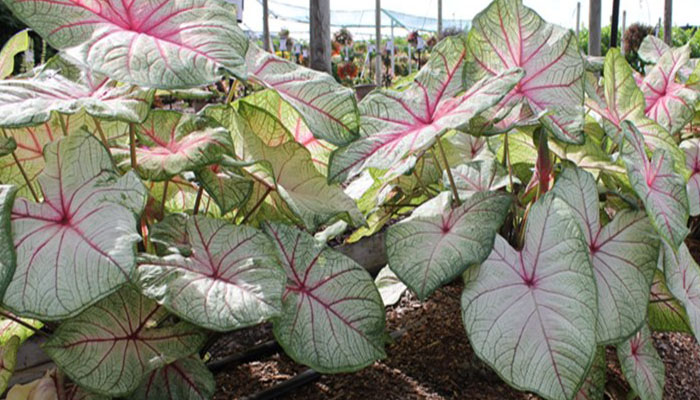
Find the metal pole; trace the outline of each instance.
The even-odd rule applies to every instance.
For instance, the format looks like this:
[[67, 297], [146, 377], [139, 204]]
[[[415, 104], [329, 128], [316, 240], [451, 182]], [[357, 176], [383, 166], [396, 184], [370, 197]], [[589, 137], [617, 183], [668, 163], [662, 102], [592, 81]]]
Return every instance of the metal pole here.
[[270, 42], [269, 19], [269, 13], [268, 0], [262, 0], [263, 10], [263, 47], [265, 51], [270, 52], [271, 47], [270, 46]]
[[577, 2], [576, 19], [576, 25], [575, 30], [577, 43], [578, 43], [580, 30], [580, 17], [581, 5], [581, 1]]
[[620, 0], [613, 0], [613, 7], [611, 25], [611, 29], [610, 48], [618, 47], [619, 15], [620, 4]]
[[672, 0], [665, 0], [664, 15], [664, 41], [666, 44], [671, 45], [672, 39]]
[[601, 0], [589, 0], [589, 31], [588, 54], [591, 56], [601, 56]]
[[376, 0], [376, 22], [375, 20], [376, 28], [376, 78], [376, 83], [377, 87], [382, 87], [382, 70], [381, 47], [381, 0]]
[[438, 39], [442, 33], [443, 29], [443, 24], [442, 15], [443, 13], [442, 0], [438, 0], [438, 19], [437, 24], [438, 24], [437, 29], [437, 33]]
[[312, 69], [329, 73], [331, 72], [331, 46], [330, 23], [330, 7], [329, 0], [310, 0], [310, 65]]

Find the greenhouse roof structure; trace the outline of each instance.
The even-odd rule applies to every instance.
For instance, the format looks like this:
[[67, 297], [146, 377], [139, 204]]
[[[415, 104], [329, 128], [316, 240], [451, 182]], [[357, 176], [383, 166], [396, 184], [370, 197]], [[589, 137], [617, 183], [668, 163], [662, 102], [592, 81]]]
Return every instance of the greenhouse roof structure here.
[[[414, 31], [437, 32], [438, 19], [425, 16], [419, 16], [382, 8], [382, 28], [389, 28], [394, 27]], [[375, 28], [375, 9], [368, 10], [331, 10], [331, 26], [351, 28]], [[309, 24], [309, 8], [301, 6], [289, 4], [282, 1], [268, 0], [269, 12], [271, 17], [292, 22]], [[470, 21], [461, 19], [443, 19], [443, 28], [455, 27], [462, 29], [470, 28]], [[259, 4], [263, 1], [258, 0]]]

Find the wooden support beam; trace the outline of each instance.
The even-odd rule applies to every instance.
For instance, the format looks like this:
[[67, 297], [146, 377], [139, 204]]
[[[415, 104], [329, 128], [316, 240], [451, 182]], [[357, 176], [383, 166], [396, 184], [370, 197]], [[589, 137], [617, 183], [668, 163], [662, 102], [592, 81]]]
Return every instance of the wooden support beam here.
[[437, 33], [438, 39], [442, 33], [443, 29], [443, 13], [442, 0], [438, 0], [438, 10]]
[[269, 29], [269, 13], [268, 0], [262, 0], [263, 12], [263, 49], [268, 52], [272, 51], [271, 50], [270, 30]]
[[591, 56], [601, 56], [601, 0], [589, 0], [589, 30], [588, 53]]
[[664, 42], [670, 46], [672, 42], [672, 4], [673, 0], [665, 0], [664, 15]]
[[375, 57], [376, 65], [376, 82], [377, 87], [381, 87], [383, 82], [382, 69], [381, 46], [381, 0], [376, 0], [375, 22], [376, 24], [376, 59]]
[[310, 65], [312, 69], [319, 71], [331, 73], [331, 45], [330, 22], [330, 5], [329, 0], [310, 0]]

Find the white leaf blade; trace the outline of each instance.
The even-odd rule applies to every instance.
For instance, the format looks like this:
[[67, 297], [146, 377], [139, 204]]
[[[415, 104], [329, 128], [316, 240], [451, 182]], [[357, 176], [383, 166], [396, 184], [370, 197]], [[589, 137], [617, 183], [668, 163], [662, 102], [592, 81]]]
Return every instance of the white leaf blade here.
[[[135, 242], [141, 239], [136, 230], [136, 217], [145, 205], [145, 189], [139, 180], [129, 174], [116, 179], [106, 149], [91, 135], [79, 133], [48, 144], [45, 151], [47, 167], [38, 179], [44, 194], [44, 203], [34, 203], [22, 198], [15, 201], [12, 213], [12, 226], [17, 257], [17, 269], [2, 302], [11, 310], [19, 315], [49, 320], [70, 317], [113, 292], [127, 280], [135, 263]], [[45, 279], [48, 275], [55, 279]]]
[[234, 226], [223, 221], [195, 215], [184, 222], [185, 244], [154, 233], [154, 239], [160, 244], [166, 244], [168, 248], [187, 247], [187, 254], [171, 254], [160, 258], [147, 255], [142, 255], [137, 272], [136, 281], [145, 295], [157, 301], [169, 310], [188, 321], [211, 330], [224, 332], [255, 325], [279, 314], [285, 276], [277, 264], [274, 247], [267, 237], [260, 232], [247, 226]]
[[146, 374], [178, 359], [196, 352], [206, 339], [206, 335], [196, 327], [183, 322], [164, 327], [155, 327], [155, 323], [166, 316], [167, 312], [152, 301], [147, 299], [131, 288], [127, 287], [104, 299], [91, 308], [61, 324], [54, 334], [43, 347], [46, 352], [54, 361], [74, 382], [96, 393], [112, 396], [123, 396], [135, 390]]
[[49, 0], [4, 0], [12, 12], [39, 33], [55, 48], [67, 51], [70, 55], [99, 72], [119, 81], [131, 83], [144, 87], [167, 89], [184, 88], [214, 83], [224, 72], [245, 77], [244, 59], [248, 44], [247, 38], [237, 25], [235, 9], [223, 2], [214, 0], [173, 0], [165, 2], [138, 0], [129, 3], [112, 0], [97, 2], [57, 2]]
[[316, 241], [313, 237], [294, 228], [279, 224], [266, 224], [265, 231], [273, 238], [288, 279], [287, 286], [283, 298], [283, 308], [281, 316], [274, 321], [274, 335], [285, 350], [294, 360], [324, 373], [335, 373], [357, 371], [385, 356], [384, 341], [385, 313], [381, 298], [372, 279], [366, 271], [352, 260]]
[[462, 315], [468, 335], [477, 355], [488, 363], [510, 384], [519, 389], [533, 391], [547, 398], [567, 400], [575, 396], [583, 383], [594, 357], [596, 348], [595, 331], [597, 308], [595, 284], [585, 241], [577, 222], [566, 204], [552, 195], [546, 195], [531, 208], [522, 252], [516, 252], [502, 237], [497, 236], [492, 254], [482, 265], [468, 269], [465, 275], [465, 287], [462, 298]]
[[423, 300], [441, 286], [449, 282], [462, 273], [471, 265], [481, 263], [489, 254], [493, 245], [495, 235], [502, 224], [512, 200], [508, 194], [495, 192], [477, 193], [470, 197], [460, 206], [451, 209], [451, 194], [445, 191], [442, 195], [424, 204], [413, 212], [413, 216], [390, 227], [387, 232], [386, 240], [388, 263], [394, 273]]
[[665, 376], [665, 366], [654, 347], [650, 331], [647, 326], [643, 326], [638, 333], [617, 348], [617, 352], [620, 362], [622, 370], [628, 382], [641, 400], [662, 400], [664, 392]]

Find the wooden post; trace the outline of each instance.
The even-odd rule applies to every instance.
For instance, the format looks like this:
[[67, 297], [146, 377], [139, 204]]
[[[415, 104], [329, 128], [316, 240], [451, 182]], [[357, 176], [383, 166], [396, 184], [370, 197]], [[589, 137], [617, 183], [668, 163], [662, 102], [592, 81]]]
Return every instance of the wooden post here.
[[382, 70], [381, 45], [381, 0], [376, 0], [376, 22], [376, 61], [376, 83], [377, 87], [382, 87]]
[[670, 46], [672, 42], [672, 0], [665, 0], [664, 15], [664, 42]]
[[443, 12], [442, 4], [442, 0], [438, 0], [438, 18], [437, 25], [438, 23], [437, 30], [437, 35], [439, 39], [441, 34], [443, 30], [442, 10]]
[[391, 74], [392, 80], [395, 76], [395, 51], [396, 45], [395, 41], [394, 28], [394, 21], [392, 18], [391, 23], [391, 41], [392, 45], [391, 52]]
[[577, 2], [576, 19], [575, 33], [576, 33], [576, 41], [577, 45], [579, 41], [580, 25], [580, 17], [581, 5], [581, 1]]
[[624, 38], [624, 34], [626, 31], [627, 26], [626, 25], [626, 11], [627, 10], [623, 11], [622, 22], [622, 34]]
[[622, 43], [620, 47], [621, 49], [621, 53], [624, 54], [624, 38], [626, 30], [626, 11], [623, 11], [622, 22]]
[[611, 27], [610, 48], [618, 47], [619, 18], [620, 0], [613, 0], [613, 5]]
[[589, 30], [588, 53], [591, 56], [601, 56], [601, 0], [589, 0]]
[[330, 23], [330, 7], [329, 0], [310, 0], [310, 65], [312, 69], [329, 73], [331, 72], [331, 46]]
[[263, 47], [265, 51], [270, 52], [271, 49], [270, 44], [269, 17], [269, 13], [268, 0], [262, 0], [263, 12]]

